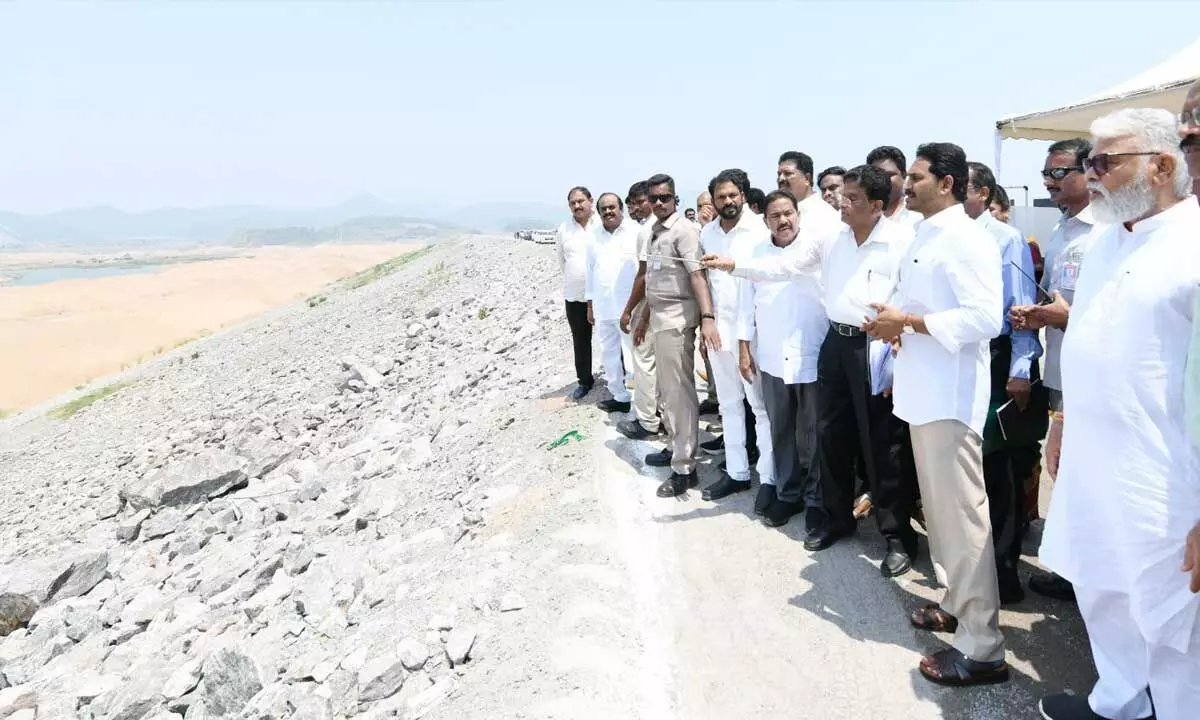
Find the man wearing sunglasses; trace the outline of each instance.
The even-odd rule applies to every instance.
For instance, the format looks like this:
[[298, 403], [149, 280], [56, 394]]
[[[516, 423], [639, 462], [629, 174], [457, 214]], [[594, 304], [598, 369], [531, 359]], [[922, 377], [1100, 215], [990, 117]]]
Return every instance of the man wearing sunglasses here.
[[1180, 148], [1184, 152], [1190, 174], [1193, 180], [1193, 193], [1200, 197], [1200, 79], [1190, 87], [1178, 119], [1178, 129], [1180, 140]]
[[699, 404], [694, 382], [694, 358], [697, 329], [710, 350], [721, 350], [721, 339], [717, 331], [707, 279], [701, 260], [702, 255], [698, 230], [678, 212], [674, 181], [669, 175], [659, 174], [647, 180], [656, 221], [650, 231], [645, 279], [646, 306], [634, 335], [635, 345], [652, 338], [655, 349], [658, 391], [670, 444], [668, 448], [644, 458], [648, 466], [671, 467], [673, 474], [656, 490], [659, 497], [680, 496], [699, 483], [695, 469], [699, 427]]
[[1089, 696], [1057, 695], [1042, 699], [1040, 710], [1049, 720], [1157, 718], [1161, 720], [1194, 719], [1200, 702], [1200, 514], [1200, 447], [1188, 437], [1184, 397], [1189, 345], [1195, 328], [1200, 282], [1200, 208], [1194, 200], [1174, 114], [1159, 109], [1125, 109], [1093, 122], [1094, 152], [1084, 160], [1093, 216], [1111, 226], [1094, 240], [1078, 284], [1061, 355], [1064, 399], [1073, 416], [1069, 425], [1063, 421], [1062, 454], [1040, 552], [1042, 562], [1072, 582], [1100, 678]]
[[[1042, 173], [1048, 194], [1063, 214], [1053, 230], [1046, 248], [1044, 285], [1054, 297], [1062, 296], [1064, 304], [1073, 304], [1076, 282], [1082, 269], [1087, 251], [1096, 237], [1107, 229], [1107, 225], [1095, 222], [1090, 207], [1090, 199], [1083, 164], [1092, 150], [1092, 143], [1083, 137], [1055, 142], [1050, 146]], [[1043, 383], [1048, 391], [1052, 420], [1045, 448], [1046, 468], [1051, 477], [1056, 478], [1061, 446], [1063, 398], [1060, 358], [1066, 328], [1049, 322], [1049, 315], [1059, 306], [1056, 302], [1053, 306], [1033, 304], [1011, 307], [1010, 319], [1014, 327], [1025, 329], [1045, 328], [1046, 345], [1043, 366]], [[1069, 582], [1054, 574], [1044, 575], [1031, 576], [1029, 588], [1040, 595], [1067, 601], [1074, 600], [1074, 592]], [[1049, 299], [1039, 290], [1039, 300]]]
[[[991, 169], [982, 163], [968, 162], [969, 172], [964, 210], [996, 241], [1002, 262], [1001, 273], [1004, 310], [1004, 321], [1001, 333], [990, 341], [991, 406], [984, 436], [983, 470], [987, 488], [1001, 604], [1009, 604], [1024, 600], [1024, 592], [1019, 576], [1024, 520], [1026, 480], [1036, 466], [1041, 436], [1045, 435], [1047, 415], [1043, 393], [1033, 394], [1033, 383], [1040, 380], [1036, 362], [1042, 351], [1036, 332], [1028, 329], [1014, 329], [1007, 318], [1010, 307], [1031, 305], [1037, 301], [1031, 250], [1020, 231], [995, 219], [987, 208], [995, 196], [998, 184]], [[1002, 435], [997, 412], [1010, 398], [1020, 413], [1005, 415], [1012, 420], [1004, 430], [1009, 440]]]

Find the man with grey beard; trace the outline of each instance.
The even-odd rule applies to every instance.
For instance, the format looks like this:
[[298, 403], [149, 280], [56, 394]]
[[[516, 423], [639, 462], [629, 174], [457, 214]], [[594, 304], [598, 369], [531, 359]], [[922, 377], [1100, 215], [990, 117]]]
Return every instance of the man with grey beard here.
[[1186, 156], [1189, 172], [1193, 180], [1193, 193], [1200, 196], [1200, 80], [1197, 80], [1191, 87], [1179, 115], [1178, 131], [1180, 139], [1180, 147]]
[[1131, 720], [1153, 717], [1163, 720], [1193, 719], [1200, 702], [1200, 470], [1200, 446], [1189, 439], [1184, 398], [1189, 346], [1196, 327], [1200, 286], [1200, 206], [1195, 202], [1174, 115], [1164, 110], [1124, 109], [1093, 122], [1094, 151], [1083, 161], [1094, 219], [1112, 225], [1093, 242], [1078, 281], [1073, 310], [1059, 294], [1044, 313], [1018, 314], [1032, 330], [1043, 316], [1066, 328], [1061, 357], [1064, 407], [1072, 412], [1071, 424], [1062, 423], [1062, 453], [1040, 553], [1042, 562], [1073, 584], [1100, 677], [1088, 698], [1064, 694], [1043, 698], [1039, 711], [1050, 720]]

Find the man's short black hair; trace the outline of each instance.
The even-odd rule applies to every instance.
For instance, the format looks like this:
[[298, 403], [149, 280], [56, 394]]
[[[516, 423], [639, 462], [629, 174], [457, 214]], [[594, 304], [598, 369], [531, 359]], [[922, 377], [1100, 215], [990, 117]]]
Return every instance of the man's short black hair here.
[[610, 192], [604, 192], [597, 198], [596, 205], [598, 206], [601, 200], [606, 196], [610, 196], [614, 197], [617, 201], [619, 210], [624, 210], [624, 204], [620, 197], [616, 193]]
[[965, 152], [960, 146], [950, 143], [934, 142], [924, 144], [918, 147], [916, 155], [920, 159], [926, 160], [930, 166], [930, 171], [939, 182], [944, 178], [948, 176], [952, 178], [952, 195], [956, 201], [961, 202], [965, 200], [969, 171]]
[[670, 176], [662, 173], [659, 173], [652, 176], [646, 180], [647, 188], [663, 184], [667, 184], [669, 187], [672, 194], [676, 192], [674, 179]]
[[844, 182], [857, 184], [863, 190], [869, 202], [879, 200], [886, 209], [891, 198], [891, 181], [888, 173], [872, 165], [860, 165], [842, 173]]
[[718, 185], [729, 182], [734, 184], [744, 196], [748, 195], [750, 188], [748, 175], [744, 171], [735, 168], [722, 171], [709, 182], [708, 187], [708, 191], [710, 198], [715, 195], [715, 190]]
[[773, 202], [780, 199], [786, 199], [792, 204], [794, 208], [798, 209], [798, 201], [793, 193], [787, 189], [778, 189], [766, 195], [762, 207], [763, 210]]
[[1049, 146], [1047, 153], [1050, 156], [1060, 154], [1068, 154], [1073, 155], [1077, 163], [1081, 163], [1093, 151], [1093, 146], [1089, 139], [1082, 138], [1073, 138], [1059, 141], [1058, 141]]
[[629, 189], [626, 200], [629, 200], [635, 198], [649, 195], [649, 185], [644, 181], [639, 181], [632, 184]]
[[759, 208], [760, 211], [765, 209], [767, 198], [766, 194], [761, 188], [751, 187], [746, 194], [746, 202], [749, 206]]
[[971, 182], [982, 191], [986, 190], [988, 203], [994, 200], [997, 194], [997, 189], [998, 185], [994, 174], [989, 167], [982, 163], [972, 161], [968, 162], [969, 178], [969, 182]]
[[878, 146], [867, 154], [866, 161], [866, 165], [874, 165], [880, 161], [889, 160], [895, 164], [901, 173], [907, 172], [907, 163], [905, 154], [895, 146]]
[[585, 195], [587, 199], [591, 200], [592, 196], [590, 192], [587, 187], [581, 186], [575, 186], [570, 189], [568, 193], [568, 200], [570, 200], [571, 195], [578, 191]]
[[812, 158], [808, 155], [802, 152], [796, 151], [787, 151], [780, 156], [777, 164], [782, 164], [786, 162], [790, 162], [794, 164], [799, 171], [805, 174], [811, 184], [814, 171], [814, 166]]
[[828, 176], [846, 176], [846, 169], [840, 166], [832, 166], [822, 171], [818, 176], [816, 185], [819, 187], [824, 178]]

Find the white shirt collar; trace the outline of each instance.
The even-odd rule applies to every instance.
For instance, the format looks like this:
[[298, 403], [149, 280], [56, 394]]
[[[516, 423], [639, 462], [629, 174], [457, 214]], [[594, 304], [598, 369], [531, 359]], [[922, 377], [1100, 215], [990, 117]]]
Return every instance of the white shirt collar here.
[[931, 216], [925, 218], [922, 225], [943, 228], [948, 226], [963, 219], [969, 219], [961, 203], [955, 203], [949, 207]]
[[1134, 224], [1130, 232], [1135, 235], [1151, 233], [1171, 223], [1190, 220], [1193, 215], [1200, 214], [1200, 206], [1198, 206], [1194, 197], [1189, 196], [1175, 202], [1176, 204], [1150, 217], [1144, 219]]

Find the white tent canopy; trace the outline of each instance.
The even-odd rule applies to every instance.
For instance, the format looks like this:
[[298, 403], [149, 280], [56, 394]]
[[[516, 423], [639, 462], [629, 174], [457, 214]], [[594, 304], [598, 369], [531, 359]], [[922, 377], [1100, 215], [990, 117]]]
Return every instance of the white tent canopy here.
[[1098, 94], [1058, 108], [1006, 118], [997, 122], [997, 145], [1002, 138], [1011, 138], [1053, 141], [1088, 135], [1092, 121], [1116, 110], [1128, 107], [1144, 107], [1163, 108], [1177, 113], [1181, 108], [1190, 84], [1200, 76], [1200, 38], [1174, 56], [1128, 80]]

